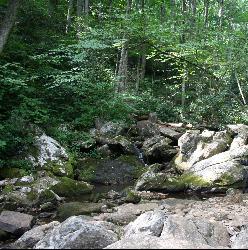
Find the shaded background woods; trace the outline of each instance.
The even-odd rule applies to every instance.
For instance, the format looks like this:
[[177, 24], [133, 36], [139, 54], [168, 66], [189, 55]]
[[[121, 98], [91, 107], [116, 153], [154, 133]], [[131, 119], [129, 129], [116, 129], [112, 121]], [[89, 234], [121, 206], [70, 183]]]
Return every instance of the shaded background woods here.
[[69, 148], [72, 154], [79, 154], [79, 141], [89, 138], [88, 129], [94, 126], [94, 122], [97, 117], [106, 120], [132, 122], [133, 117], [156, 112], [162, 121], [199, 123], [219, 127], [227, 123], [248, 123], [247, 107], [248, 89], [247, 83], [248, 73], [247, 68], [248, 2], [241, 0], [114, 0], [97, 1], [89, 0], [18, 0], [0, 0], [0, 162], [0, 166], [18, 166], [22, 168], [29, 168], [28, 163], [18, 158], [33, 141], [34, 124], [40, 127]]

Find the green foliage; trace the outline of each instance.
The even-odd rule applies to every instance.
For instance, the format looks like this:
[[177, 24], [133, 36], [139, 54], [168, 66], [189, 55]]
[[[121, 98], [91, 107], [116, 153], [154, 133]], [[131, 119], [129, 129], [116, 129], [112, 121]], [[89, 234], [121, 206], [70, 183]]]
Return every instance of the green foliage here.
[[[107, 120], [130, 122], [130, 114], [146, 114], [150, 112], [157, 112], [161, 120], [213, 124], [220, 126], [227, 123], [248, 123], [247, 106], [242, 98], [240, 88], [246, 101], [248, 97], [247, 72], [248, 61], [247, 56], [247, 20], [248, 6], [246, 2], [241, 0], [224, 0], [224, 15], [219, 17], [220, 7], [217, 1], [211, 1], [207, 24], [204, 15], [204, 0], [197, 1], [196, 14], [189, 8], [183, 13], [180, 1], [175, 1], [175, 6], [169, 1], [156, 0], [146, 1], [143, 9], [140, 1], [134, 1], [131, 10], [127, 11], [126, 0], [112, 1], [111, 7], [108, 1], [90, 1], [90, 14], [77, 17], [76, 5], [72, 10], [71, 25], [67, 34], [65, 33], [67, 9], [67, 1], [61, 1], [49, 6], [48, 1], [38, 0], [23, 0], [13, 29], [3, 52], [0, 56], [0, 165], [30, 169], [30, 164], [22, 159], [32, 143], [35, 132], [31, 125], [35, 124], [56, 138], [74, 154], [79, 154], [82, 141], [92, 140], [86, 131], [93, 126], [97, 117]], [[116, 93], [116, 88], [119, 83], [118, 68], [123, 45], [128, 49], [127, 80], [123, 93]], [[144, 79], [138, 75], [141, 59], [145, 54], [146, 60]], [[6, 1], [0, 1], [0, 21], [6, 12]], [[59, 129], [66, 125], [66, 130]], [[94, 155], [94, 150], [89, 154]]]

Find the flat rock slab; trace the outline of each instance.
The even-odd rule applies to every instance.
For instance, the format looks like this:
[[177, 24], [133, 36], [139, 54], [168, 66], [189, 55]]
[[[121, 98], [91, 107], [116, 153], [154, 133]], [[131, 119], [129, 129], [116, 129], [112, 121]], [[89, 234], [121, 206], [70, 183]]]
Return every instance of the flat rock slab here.
[[6, 232], [8, 232], [14, 235], [19, 236], [23, 234], [27, 231], [31, 229], [32, 224], [34, 217], [30, 215], [17, 212], [9, 211], [3, 211], [0, 216], [0, 230], [2, 230]]

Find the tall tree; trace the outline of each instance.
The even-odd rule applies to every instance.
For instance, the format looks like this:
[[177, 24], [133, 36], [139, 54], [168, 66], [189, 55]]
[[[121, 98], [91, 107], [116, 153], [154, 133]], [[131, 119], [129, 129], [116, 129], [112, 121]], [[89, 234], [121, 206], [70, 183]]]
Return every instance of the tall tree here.
[[206, 28], [208, 27], [209, 23], [209, 0], [204, 0], [204, 24]]
[[73, 8], [74, 0], [68, 0], [68, 4], [67, 17], [66, 32], [67, 34], [69, 31], [69, 29], [71, 25], [72, 14]]
[[[123, 43], [121, 51], [120, 59], [119, 64], [117, 78], [118, 78], [118, 82], [116, 87], [116, 91], [119, 92], [123, 92], [126, 90], [128, 77], [128, 40], [126, 36], [127, 36], [125, 31], [123, 37]], [[127, 19], [130, 14], [132, 7], [132, 0], [126, 0], [126, 15]]]
[[20, 0], [9, 0], [8, 3], [7, 11], [6, 12], [3, 20], [1, 24], [0, 25], [0, 52], [1, 54], [6, 43], [11, 30], [15, 22], [17, 12], [19, 4], [20, 4]]

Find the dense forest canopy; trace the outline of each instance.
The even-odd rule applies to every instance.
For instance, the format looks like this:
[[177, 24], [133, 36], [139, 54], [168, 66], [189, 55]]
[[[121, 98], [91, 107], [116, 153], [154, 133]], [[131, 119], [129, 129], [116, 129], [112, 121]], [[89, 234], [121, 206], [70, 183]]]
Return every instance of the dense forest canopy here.
[[247, 103], [248, 99], [248, 2], [243, 0], [72, 0], [0, 0], [0, 166], [7, 165], [27, 168], [27, 163], [17, 158], [33, 140], [33, 132], [36, 127], [40, 127], [70, 149], [72, 153], [77, 153], [79, 141], [89, 138], [88, 129], [92, 127], [96, 118], [107, 120], [130, 122], [135, 116], [156, 112], [162, 121], [198, 123], [220, 127], [228, 123], [248, 123]]

